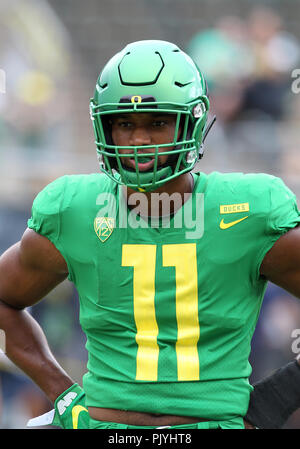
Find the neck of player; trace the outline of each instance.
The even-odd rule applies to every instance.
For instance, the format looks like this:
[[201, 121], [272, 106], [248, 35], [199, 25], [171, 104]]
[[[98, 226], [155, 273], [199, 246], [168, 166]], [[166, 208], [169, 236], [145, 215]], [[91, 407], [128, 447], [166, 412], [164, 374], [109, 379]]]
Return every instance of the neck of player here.
[[160, 217], [175, 214], [189, 198], [193, 191], [194, 187], [194, 179], [191, 173], [188, 172], [166, 183], [162, 186], [152, 192], [138, 192], [128, 187], [123, 186], [123, 193], [127, 200], [127, 204], [130, 209], [135, 208], [141, 216], [150, 217]]

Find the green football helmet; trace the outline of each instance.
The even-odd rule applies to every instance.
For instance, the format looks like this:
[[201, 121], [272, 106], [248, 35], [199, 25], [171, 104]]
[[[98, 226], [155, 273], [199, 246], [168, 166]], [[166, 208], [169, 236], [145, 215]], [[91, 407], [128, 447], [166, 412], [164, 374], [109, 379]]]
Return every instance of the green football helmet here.
[[[106, 65], [99, 76], [93, 97], [90, 101], [90, 112], [94, 130], [96, 147], [101, 170], [117, 183], [125, 185], [137, 191], [153, 191], [167, 182], [193, 169], [196, 163], [203, 155], [203, 142], [209, 108], [209, 102], [206, 83], [202, 74], [191, 58], [175, 45], [168, 42], [156, 40], [145, 40], [129, 44], [112, 58]], [[140, 113], [158, 113], [163, 114], [176, 114], [176, 123], [173, 141], [158, 145], [128, 146], [124, 147], [116, 146], [112, 140], [111, 127], [111, 118], [113, 114]], [[146, 160], [143, 150], [153, 150], [146, 156], [155, 159], [150, 171], [140, 171], [137, 163]], [[136, 166], [134, 170], [121, 163], [125, 157], [135, 158]], [[158, 164], [159, 149], [168, 155], [167, 162], [162, 165]], [[121, 154], [119, 149], [126, 149], [126, 154]]]

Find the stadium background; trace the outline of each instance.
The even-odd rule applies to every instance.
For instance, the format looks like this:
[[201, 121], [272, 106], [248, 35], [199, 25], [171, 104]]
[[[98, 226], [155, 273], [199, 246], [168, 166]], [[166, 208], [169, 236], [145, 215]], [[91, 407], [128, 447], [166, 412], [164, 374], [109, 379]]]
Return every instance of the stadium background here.
[[[213, 112], [217, 114], [218, 120], [207, 140], [205, 157], [200, 164], [203, 171], [225, 171], [264, 172], [281, 176], [300, 199], [300, 168], [299, 139], [300, 96], [297, 92], [297, 81], [292, 76], [294, 70], [300, 68], [300, 4], [298, 0], [258, 2], [251, 0], [85, 0], [1, 0], [0, 7], [0, 198], [0, 253], [19, 240], [25, 228], [34, 196], [49, 182], [64, 174], [96, 172], [98, 168], [88, 107], [98, 73], [109, 58], [128, 42], [144, 39], [160, 39], [174, 42], [193, 56], [208, 78]], [[297, 342], [300, 332], [300, 305], [298, 300], [270, 283], [252, 345], [251, 361], [253, 367], [252, 382], [269, 374], [272, 370], [293, 359], [300, 348]], [[67, 280], [31, 311], [43, 327], [53, 352], [66, 370], [80, 383], [86, 364], [85, 340], [77, 323], [78, 309], [77, 297], [71, 284]], [[27, 420], [52, 408], [44, 396], [2, 353], [0, 357], [0, 428], [24, 428]], [[285, 428], [300, 428], [300, 413], [295, 412]]]

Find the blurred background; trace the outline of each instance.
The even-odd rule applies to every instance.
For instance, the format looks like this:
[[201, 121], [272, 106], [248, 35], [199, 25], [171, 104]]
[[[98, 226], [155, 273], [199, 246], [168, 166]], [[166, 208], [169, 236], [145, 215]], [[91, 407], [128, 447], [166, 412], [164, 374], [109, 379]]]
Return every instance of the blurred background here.
[[[174, 42], [193, 57], [205, 74], [208, 82], [213, 114], [217, 114], [217, 121], [207, 139], [205, 156], [200, 165], [201, 171], [246, 172], [263, 172], [280, 176], [300, 199], [300, 154], [299, 150], [300, 86], [300, 1], [210, 0], [24, 0], [1, 0], [0, 5], [0, 254], [19, 239], [26, 226], [34, 197], [47, 183], [64, 174], [97, 172], [98, 166], [88, 108], [98, 74], [109, 58], [129, 42], [144, 39], [160, 39]], [[251, 357], [253, 382], [293, 359], [300, 350], [300, 329], [300, 302], [274, 285], [269, 284], [253, 341]], [[73, 285], [66, 281], [30, 311], [43, 326], [53, 352], [66, 370], [80, 383], [86, 364], [85, 338], [78, 325], [78, 300]], [[42, 392], [0, 353], [0, 429], [24, 428], [27, 420], [52, 408]], [[286, 428], [300, 428], [300, 413], [296, 412], [287, 423]]]

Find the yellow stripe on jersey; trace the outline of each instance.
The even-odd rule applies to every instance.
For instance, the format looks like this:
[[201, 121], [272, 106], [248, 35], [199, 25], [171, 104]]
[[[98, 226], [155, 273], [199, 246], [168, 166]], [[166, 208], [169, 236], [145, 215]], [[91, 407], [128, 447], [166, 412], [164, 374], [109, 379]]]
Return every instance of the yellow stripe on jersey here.
[[123, 245], [122, 266], [134, 266], [133, 282], [134, 316], [137, 329], [136, 340], [138, 347], [136, 365], [136, 380], [153, 381], [157, 381], [159, 348], [157, 343], [158, 327], [156, 320], [154, 299], [155, 295], [155, 273], [156, 251], [156, 245]]
[[198, 281], [197, 270], [196, 247], [196, 243], [184, 244], [163, 245], [163, 266], [175, 266], [176, 274], [176, 312], [178, 331], [178, 335], [176, 345], [177, 363], [178, 381], [194, 381], [199, 380], [199, 359], [197, 346], [200, 335], [200, 327], [198, 317]]

